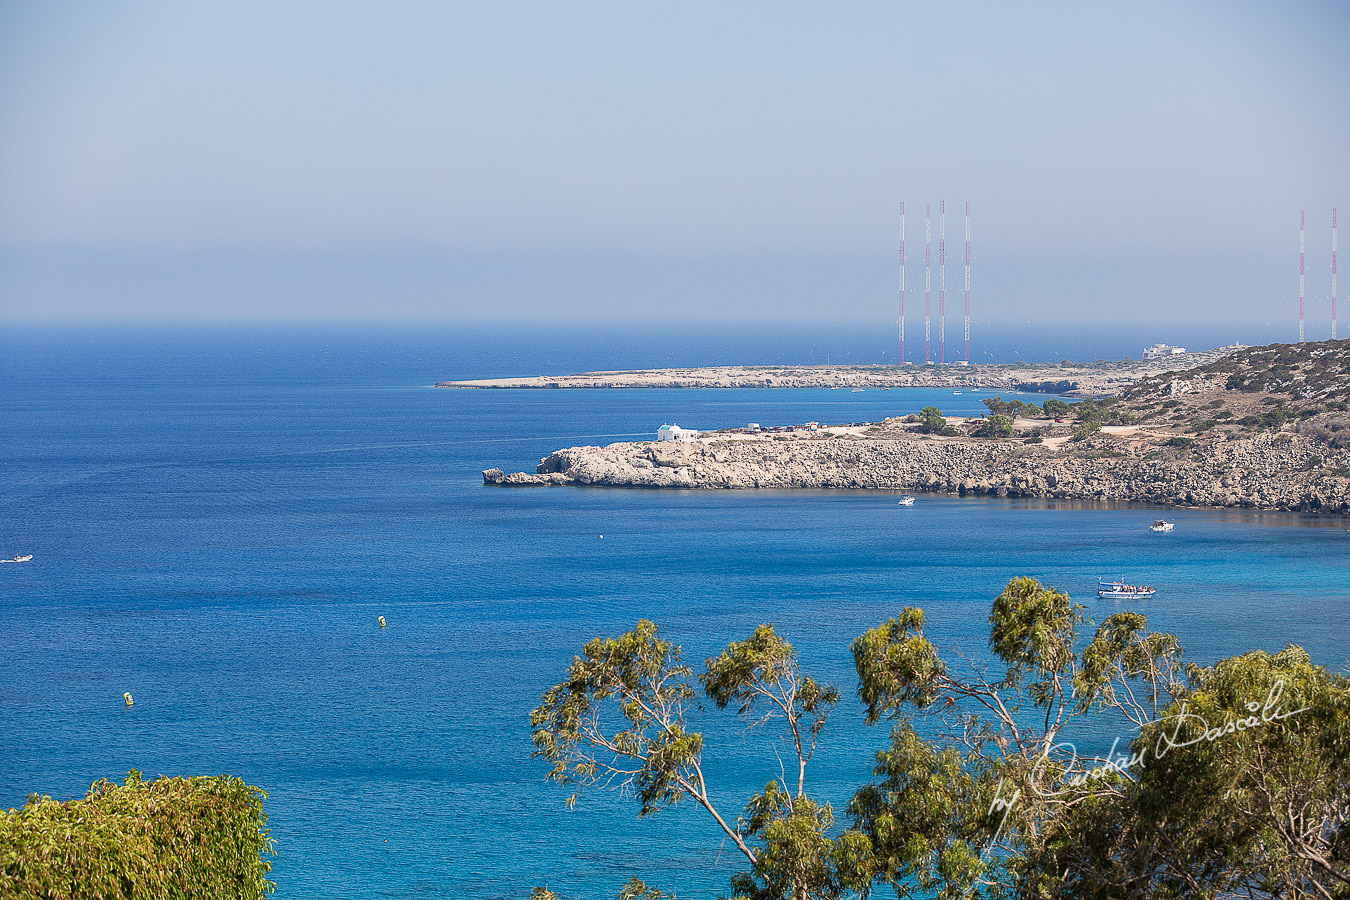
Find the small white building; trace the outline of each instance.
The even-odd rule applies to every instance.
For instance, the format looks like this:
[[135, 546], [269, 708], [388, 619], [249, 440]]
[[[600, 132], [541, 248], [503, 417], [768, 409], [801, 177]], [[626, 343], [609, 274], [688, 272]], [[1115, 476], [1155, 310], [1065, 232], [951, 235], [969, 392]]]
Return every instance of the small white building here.
[[687, 442], [695, 440], [700, 432], [696, 430], [682, 428], [674, 424], [664, 424], [657, 430], [657, 437], [658, 441], [676, 441]]
[[1159, 343], [1144, 349], [1142, 358], [1145, 361], [1183, 354], [1187, 352], [1185, 348]]

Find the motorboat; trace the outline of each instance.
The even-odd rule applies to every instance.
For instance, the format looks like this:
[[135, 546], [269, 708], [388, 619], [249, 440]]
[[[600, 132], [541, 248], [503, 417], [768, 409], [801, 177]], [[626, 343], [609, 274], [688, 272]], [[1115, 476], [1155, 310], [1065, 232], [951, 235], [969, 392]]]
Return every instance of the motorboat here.
[[1160, 519], [1153, 522], [1149, 527], [1151, 531], [1162, 533], [1174, 531], [1175, 523]]
[[1126, 599], [1145, 598], [1153, 596], [1156, 592], [1151, 586], [1128, 584], [1123, 579], [1109, 581], [1099, 578], [1099, 589], [1097, 593], [1100, 598], [1113, 599]]
[[898, 505], [905, 506], [913, 506], [915, 503], [915, 497], [907, 495], [899, 498]]
[[34, 557], [30, 554], [28, 555], [17, 555], [12, 559], [0, 561], [0, 562], [13, 563], [21, 563], [31, 561]]

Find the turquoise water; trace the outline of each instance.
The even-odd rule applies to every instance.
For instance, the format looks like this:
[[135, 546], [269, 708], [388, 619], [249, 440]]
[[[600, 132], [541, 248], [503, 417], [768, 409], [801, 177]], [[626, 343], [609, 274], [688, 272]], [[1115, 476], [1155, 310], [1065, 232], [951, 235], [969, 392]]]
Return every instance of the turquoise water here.
[[[1333, 668], [1350, 657], [1350, 522], [1291, 515], [1179, 510], [1174, 534], [1148, 533], [1156, 509], [923, 496], [906, 510], [888, 493], [485, 489], [482, 468], [527, 469], [555, 447], [652, 433], [665, 420], [692, 427], [874, 419], [935, 404], [952, 413], [978, 410], [979, 395], [934, 391], [698, 391], [456, 392], [429, 387], [439, 378], [643, 365], [640, 351], [568, 350], [542, 333], [524, 339], [483, 332], [29, 331], [2, 339], [0, 557], [33, 552], [33, 563], [0, 566], [0, 807], [19, 805], [31, 790], [65, 798], [135, 767], [151, 774], [232, 772], [268, 790], [279, 897], [520, 897], [543, 882], [571, 897], [610, 896], [634, 873], [684, 896], [715, 896], [739, 864], [697, 810], [680, 808], [640, 822], [618, 795], [586, 795], [571, 813], [529, 753], [528, 712], [585, 640], [653, 618], [694, 663], [767, 620], [795, 641], [807, 669], [845, 692], [810, 775], [818, 793], [839, 805], [865, 776], [885, 731], [861, 726], [847, 646], [853, 637], [910, 603], [925, 606], [936, 639], [980, 655], [989, 601], [1011, 575], [1031, 574], [1069, 591], [1099, 617], [1120, 607], [1092, 598], [1097, 576], [1123, 573], [1160, 588], [1155, 599], [1131, 605], [1180, 638], [1195, 661], [1295, 641]], [[727, 813], [779, 772], [770, 739], [721, 714], [699, 714], [709, 729], [708, 769]], [[698, 361], [676, 346], [661, 351], [673, 363]]]

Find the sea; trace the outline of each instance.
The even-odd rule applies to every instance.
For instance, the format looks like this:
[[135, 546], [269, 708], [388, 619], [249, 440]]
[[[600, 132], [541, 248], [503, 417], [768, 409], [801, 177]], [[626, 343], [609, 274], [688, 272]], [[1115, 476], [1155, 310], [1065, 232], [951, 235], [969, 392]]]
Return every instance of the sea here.
[[[854, 637], [912, 605], [928, 613], [928, 633], [956, 665], [986, 661], [988, 606], [1010, 578], [1027, 574], [1070, 594], [1093, 620], [1130, 608], [1179, 638], [1194, 663], [1297, 642], [1321, 665], [1345, 671], [1350, 650], [1350, 520], [1294, 514], [922, 495], [907, 508], [891, 492], [484, 487], [482, 469], [528, 470], [557, 447], [651, 438], [663, 422], [694, 428], [876, 420], [933, 405], [950, 414], [981, 412], [984, 393], [943, 390], [445, 390], [437, 380], [695, 364], [881, 361], [890, 338], [836, 328], [549, 324], [7, 324], [0, 337], [0, 558], [32, 553], [32, 562], [0, 565], [0, 809], [22, 806], [30, 792], [65, 799], [124, 774], [233, 774], [265, 791], [278, 898], [520, 898], [545, 885], [565, 898], [611, 897], [633, 876], [687, 898], [720, 896], [743, 862], [703, 810], [685, 803], [640, 819], [631, 792], [582, 788], [573, 809], [531, 752], [529, 713], [586, 641], [653, 620], [697, 673], [706, 657], [768, 622], [795, 645], [804, 671], [842, 691], [808, 771], [808, 791], [831, 804], [843, 828], [849, 795], [867, 779], [890, 726], [863, 724], [849, 648]], [[704, 731], [710, 796], [729, 819], [788, 764], [778, 731], [715, 709], [693, 708], [690, 726]], [[1010, 329], [977, 352], [999, 361], [1122, 358], [1165, 336], [1097, 328], [1076, 333]], [[1157, 587], [1153, 599], [1126, 603], [1095, 598], [1097, 578], [1117, 576]], [[1083, 730], [1084, 752], [1101, 752], [1130, 731], [1100, 721]], [[1177, 522], [1170, 535], [1147, 530], [1161, 514]], [[1215, 347], [1230, 335], [1185, 336]]]

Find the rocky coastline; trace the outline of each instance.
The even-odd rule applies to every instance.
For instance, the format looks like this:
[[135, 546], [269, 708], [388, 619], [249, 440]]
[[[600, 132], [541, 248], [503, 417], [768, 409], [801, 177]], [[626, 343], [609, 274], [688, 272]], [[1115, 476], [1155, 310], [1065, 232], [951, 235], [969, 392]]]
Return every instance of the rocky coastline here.
[[[755, 427], [700, 434], [693, 440], [618, 443], [605, 447], [570, 447], [543, 457], [533, 473], [485, 470], [484, 483], [499, 486], [578, 485], [715, 489], [856, 489], [1275, 510], [1350, 515], [1350, 340], [1210, 351], [1210, 360], [1180, 371], [1173, 368], [1142, 376], [1132, 370], [1128, 385], [1098, 384], [1098, 397], [1071, 405], [1055, 398], [1038, 406], [1019, 399], [986, 398], [991, 416], [972, 419], [945, 417], [936, 408], [871, 424], [820, 428], [815, 422], [761, 433]], [[1098, 366], [1098, 375], [1125, 378], [1127, 363]], [[938, 377], [943, 373], [921, 370], [915, 376]]]
[[1350, 478], [1329, 471], [1350, 472], [1350, 451], [1332, 451], [1303, 436], [1284, 432], [1223, 439], [1196, 450], [1181, 450], [1160, 456], [1122, 450], [1123, 436], [1107, 435], [1073, 445], [1071, 450], [1023, 443], [907, 434], [881, 438], [812, 435], [748, 440], [713, 437], [689, 443], [619, 443], [604, 447], [575, 447], [559, 450], [542, 459], [535, 473], [510, 473], [491, 468], [483, 473], [485, 484], [505, 486], [572, 485], [709, 489], [859, 489], [1095, 501], [1140, 502], [1165, 506], [1203, 506], [1350, 514]]
[[946, 365], [939, 366], [895, 365], [732, 366], [624, 371], [439, 382], [436, 387], [466, 389], [756, 388], [898, 389], [903, 388], [947, 388], [1050, 393], [1078, 397], [1096, 397], [1116, 394], [1143, 378], [1175, 370], [1200, 366], [1236, 351], [1229, 347], [1144, 361], [1099, 361], [1094, 363]]

